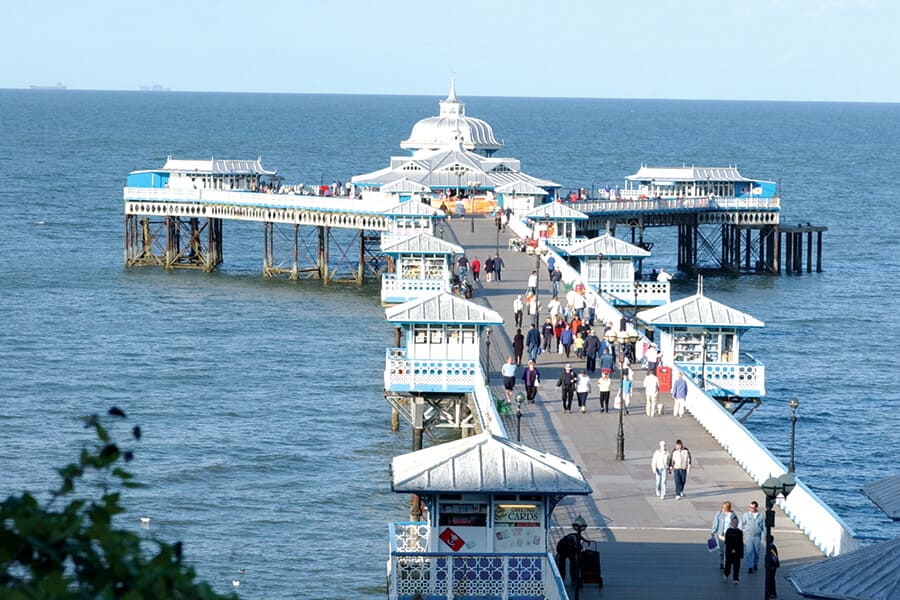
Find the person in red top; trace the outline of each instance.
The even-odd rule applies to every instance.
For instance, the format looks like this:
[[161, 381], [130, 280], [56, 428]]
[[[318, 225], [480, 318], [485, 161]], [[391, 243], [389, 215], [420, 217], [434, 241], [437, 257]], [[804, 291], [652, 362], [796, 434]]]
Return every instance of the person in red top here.
[[562, 333], [565, 328], [565, 322], [560, 315], [554, 325], [554, 334], [556, 341], [556, 348], [558, 353], [562, 353], [560, 338]]
[[472, 271], [474, 281], [478, 283], [481, 268], [481, 264], [477, 257], [472, 260], [470, 264]]

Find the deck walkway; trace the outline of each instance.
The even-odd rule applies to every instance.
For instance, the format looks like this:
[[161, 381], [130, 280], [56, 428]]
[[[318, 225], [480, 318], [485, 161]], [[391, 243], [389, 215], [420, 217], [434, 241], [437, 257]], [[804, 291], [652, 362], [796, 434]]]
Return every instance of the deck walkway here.
[[[641, 383], [645, 372], [635, 364], [635, 392], [629, 416], [625, 417], [625, 462], [615, 461], [618, 414], [600, 414], [596, 391], [588, 399], [588, 413], [564, 414], [555, 381], [566, 361], [577, 369], [584, 365], [573, 354], [570, 360], [555, 353], [543, 353], [537, 362], [544, 382], [535, 405], [525, 405], [522, 421], [522, 442], [572, 460], [582, 467], [595, 493], [589, 498], [567, 498], [555, 510], [555, 524], [568, 529], [573, 519], [581, 513], [590, 525], [585, 537], [599, 542], [605, 587], [598, 591], [594, 585], [586, 587], [581, 598], [615, 597], [619, 599], [668, 597], [693, 598], [763, 598], [764, 571], [748, 575], [743, 564], [740, 586], [724, 582], [718, 566], [718, 555], [708, 553], [705, 546], [712, 518], [724, 500], [731, 500], [735, 511], [742, 515], [751, 500], [756, 500], [764, 512], [765, 496], [756, 484], [690, 415], [680, 419], [673, 416], [671, 395], [660, 393], [666, 411], [662, 417], [646, 417]], [[507, 323], [493, 336], [491, 381], [497, 397], [503, 394], [499, 369], [501, 361], [511, 354], [511, 339], [515, 332], [512, 303], [517, 294], [523, 294], [527, 278], [535, 266], [535, 257], [505, 249], [512, 231], [500, 235], [499, 246], [505, 265], [500, 282], [475, 284], [475, 301], [485, 303], [502, 315]], [[776, 581], [780, 598], [800, 598], [783, 576], [793, 567], [822, 559], [823, 555], [785, 515], [776, 509], [775, 541], [783, 562]], [[670, 475], [666, 500], [657, 499], [649, 461], [660, 440], [666, 440], [671, 451], [677, 438], [692, 452], [693, 464], [682, 500], [674, 500], [674, 483]], [[475, 218], [475, 232], [471, 233], [469, 220], [450, 220], [445, 237], [463, 245], [470, 260], [476, 256], [481, 262], [495, 251], [496, 231], [492, 220]], [[545, 264], [541, 265], [540, 298], [544, 306], [549, 300], [549, 283]], [[515, 417], [508, 419], [507, 430], [515, 437]]]

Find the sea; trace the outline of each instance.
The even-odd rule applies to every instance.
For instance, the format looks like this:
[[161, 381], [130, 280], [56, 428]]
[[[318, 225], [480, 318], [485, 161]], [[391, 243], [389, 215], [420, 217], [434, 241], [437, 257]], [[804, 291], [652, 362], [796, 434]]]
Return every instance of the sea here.
[[[130, 170], [161, 167], [167, 158], [258, 158], [291, 183], [326, 184], [385, 167], [417, 120], [437, 114], [441, 93], [430, 96], [318, 95], [0, 90], [0, 465], [0, 499], [28, 489], [42, 498], [59, 482], [55, 469], [72, 461], [91, 438], [78, 417], [118, 406], [145, 432], [140, 442], [121, 440], [137, 454], [130, 468], [146, 488], [126, 491], [120, 524], [150, 538], [184, 542], [185, 558], [219, 591], [230, 591], [237, 579], [241, 598], [384, 598], [389, 522], [407, 517], [407, 499], [390, 492], [389, 459], [411, 449], [408, 428], [392, 435], [383, 390], [384, 350], [392, 341], [375, 284], [322, 286], [318, 281], [264, 280], [261, 276], [261, 224], [224, 223], [224, 264], [214, 273], [123, 267], [123, 185]], [[781, 183], [783, 223], [825, 225], [823, 273], [706, 277], [705, 294], [764, 321], [766, 328], [746, 334], [741, 346], [767, 365], [767, 398], [745, 424], [776, 455], [787, 463], [790, 441], [789, 397], [798, 397], [796, 473], [866, 541], [898, 537], [900, 523], [891, 522], [859, 491], [864, 484], [897, 473], [900, 427], [897, 356], [892, 345], [900, 326], [900, 265], [895, 216], [900, 169], [900, 104], [478, 97], [463, 97], [468, 114], [486, 120], [506, 145], [500, 155], [519, 158], [525, 172], [562, 183], [563, 190], [620, 185], [641, 166], [736, 166], [747, 176]], [[675, 267], [675, 231], [663, 228], [645, 232], [655, 251], [646, 268]], [[683, 275], [673, 284], [675, 298], [695, 293], [697, 283]], [[150, 517], [149, 529], [140, 529], [140, 517]]]

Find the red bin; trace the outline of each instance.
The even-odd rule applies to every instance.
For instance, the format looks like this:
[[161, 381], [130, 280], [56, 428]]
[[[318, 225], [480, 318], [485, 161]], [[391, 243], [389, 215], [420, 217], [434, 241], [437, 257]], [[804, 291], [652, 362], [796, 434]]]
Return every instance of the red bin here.
[[659, 382], [659, 392], [670, 392], [672, 385], [672, 371], [671, 367], [659, 366], [656, 371]]

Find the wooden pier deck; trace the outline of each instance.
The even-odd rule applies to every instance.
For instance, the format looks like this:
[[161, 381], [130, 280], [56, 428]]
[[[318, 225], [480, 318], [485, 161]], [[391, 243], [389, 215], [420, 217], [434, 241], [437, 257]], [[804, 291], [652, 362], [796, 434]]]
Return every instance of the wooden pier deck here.
[[[645, 373], [635, 364], [635, 392], [629, 416], [625, 416], [625, 462], [615, 461], [618, 413], [600, 414], [596, 391], [589, 397], [587, 414], [564, 414], [555, 382], [564, 364], [570, 361], [577, 370], [584, 364], [572, 354], [571, 360], [554, 352], [542, 354], [537, 363], [544, 380], [535, 405], [523, 405], [522, 443], [571, 459], [583, 469], [595, 492], [590, 497], [565, 499], [555, 510], [555, 524], [569, 532], [572, 520], [580, 513], [590, 525], [585, 537], [599, 542], [605, 587], [585, 586], [581, 598], [760, 598], [764, 596], [764, 572], [761, 560], [758, 573], [748, 574], [744, 563], [739, 586], [723, 580], [716, 553], [710, 554], [704, 546], [713, 517], [725, 499], [731, 501], [737, 514], [744, 514], [751, 500], [756, 500], [764, 513], [765, 497], [757, 485], [688, 413], [684, 418], [673, 417], [671, 395], [660, 393], [666, 411], [662, 417], [646, 417], [641, 382]], [[515, 332], [512, 305], [515, 295], [524, 293], [527, 278], [535, 266], [535, 257], [507, 250], [511, 230], [499, 236], [500, 253], [505, 263], [501, 282], [475, 284], [475, 299], [502, 314], [506, 324], [493, 334], [491, 382], [498, 397], [503, 395], [499, 367], [511, 351], [511, 339]], [[783, 562], [777, 577], [778, 598], [801, 598], [784, 577], [793, 567], [822, 559], [823, 555], [783, 513], [776, 508], [776, 528], [772, 531]], [[674, 482], [670, 476], [666, 500], [657, 499], [650, 459], [660, 440], [666, 440], [671, 451], [676, 439], [682, 439], [694, 461], [683, 499], [674, 500]], [[497, 235], [493, 220], [476, 217], [472, 233], [469, 219], [449, 221], [445, 235], [465, 248], [469, 261], [476, 257], [482, 262], [496, 250]], [[550, 298], [546, 265], [540, 265], [540, 301], [545, 307]], [[515, 417], [511, 414], [506, 424], [512, 438], [516, 433]], [[613, 397], [618, 384], [614, 380]]]

